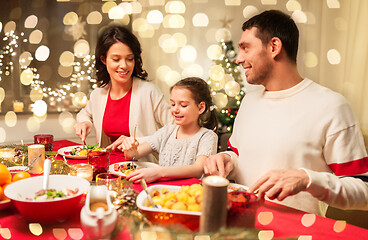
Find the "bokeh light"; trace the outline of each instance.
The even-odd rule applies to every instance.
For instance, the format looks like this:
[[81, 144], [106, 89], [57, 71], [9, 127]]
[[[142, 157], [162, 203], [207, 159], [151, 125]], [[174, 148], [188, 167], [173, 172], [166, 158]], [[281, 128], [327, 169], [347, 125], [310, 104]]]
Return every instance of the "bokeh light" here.
[[110, 9], [117, 6], [118, 5], [114, 2], [110, 1], [107, 2], [102, 5], [102, 9], [101, 7], [103, 13], [109, 13]]
[[30, 93], [30, 97], [31, 101], [36, 102], [38, 100], [42, 100], [43, 96], [43, 90], [40, 88], [34, 88], [36, 89], [32, 89]]
[[43, 35], [43, 33], [39, 30], [34, 30], [29, 36], [29, 42], [32, 44], [38, 44], [42, 41]]
[[298, 10], [302, 10], [302, 8], [300, 4], [297, 0], [289, 0], [286, 4], [286, 6], [287, 10], [292, 12]]
[[5, 96], [5, 91], [1, 86], [0, 88], [0, 103], [4, 100]]
[[182, 76], [183, 78], [188, 77], [194, 76], [197, 77], [203, 77], [204, 71], [202, 66], [198, 64], [191, 64], [191, 65], [183, 69]]
[[179, 15], [166, 15], [164, 18], [163, 24], [164, 28], [183, 28], [185, 24], [185, 20], [183, 16]]
[[313, 68], [317, 66], [318, 64], [318, 58], [316, 54], [312, 52], [306, 52], [304, 58], [304, 62], [305, 66], [309, 68]]
[[9, 22], [5, 24], [4, 29], [4, 33], [16, 32], [15, 31], [16, 27], [16, 23], [13, 21], [9, 21]]
[[222, 54], [222, 48], [217, 44], [212, 44], [214, 45], [210, 45], [207, 49], [207, 56], [212, 60], [216, 60], [220, 59], [220, 58]]
[[339, 0], [327, 0], [327, 5], [328, 7], [333, 9], [340, 8], [340, 4]]
[[215, 105], [220, 109], [224, 108], [224, 106], [225, 108], [228, 102], [228, 98], [226, 94], [219, 92], [221, 93], [215, 93], [217, 94], [213, 96], [213, 100]]
[[276, 5], [277, 4], [277, 0], [261, 0], [261, 3], [264, 5]]
[[38, 236], [40, 236], [43, 232], [43, 230], [42, 226], [38, 223], [30, 223], [29, 225], [29, 229], [32, 234]]
[[1, 143], [5, 142], [6, 138], [6, 132], [4, 128], [0, 127], [0, 143]]
[[31, 69], [27, 68], [28, 69], [23, 70], [20, 77], [20, 80], [23, 85], [30, 85], [33, 79], [33, 71]]
[[17, 121], [17, 116], [15, 112], [13, 111], [9, 111], [5, 114], [4, 121], [5, 119], [5, 124], [9, 127], [14, 127], [16, 125]]
[[228, 6], [240, 6], [241, 2], [241, 0], [225, 0], [225, 5]]
[[246, 6], [243, 10], [243, 14], [244, 18], [248, 19], [249, 18], [250, 18], [259, 13], [259, 11], [256, 7], [252, 5], [250, 5]]
[[217, 81], [221, 80], [224, 76], [225, 73], [223, 67], [219, 65], [214, 65], [210, 68], [209, 73], [210, 78], [216, 81]]
[[273, 239], [274, 235], [274, 232], [271, 230], [263, 230], [259, 231], [258, 235], [258, 239], [261, 240], [269, 240]]
[[39, 117], [44, 116], [47, 112], [47, 106], [46, 102], [45, 102], [42, 100], [37, 100], [33, 105], [33, 110], [32, 110], [35, 115]]
[[338, 221], [336, 221], [333, 227], [333, 230], [338, 233], [339, 233], [345, 230], [346, 226], [346, 221], [340, 220]]
[[83, 58], [87, 56], [89, 54], [90, 50], [89, 44], [88, 41], [87, 41], [83, 39], [79, 39], [74, 45], [74, 55], [79, 58]]
[[64, 16], [63, 21], [64, 25], [73, 25], [77, 23], [78, 21], [78, 14], [74, 12], [69, 12]]
[[165, 81], [168, 86], [172, 86], [173, 85], [181, 79], [181, 75], [176, 71], [171, 71], [167, 73], [165, 77]]
[[156, 71], [156, 78], [162, 81], [165, 81], [166, 77], [166, 76], [171, 70], [172, 69], [168, 66], [166, 65], [162, 65], [158, 67]]
[[108, 17], [111, 19], [121, 19], [123, 18], [125, 14], [122, 8], [118, 6], [115, 6], [110, 9], [108, 13]]
[[273, 220], [273, 213], [271, 212], [261, 212], [259, 213], [257, 218], [259, 223], [263, 225], [267, 225], [271, 223]]
[[147, 15], [147, 22], [153, 24], [158, 24], [162, 23], [163, 19], [163, 14], [158, 10], [151, 10], [153, 11], [149, 11]]
[[304, 214], [301, 220], [302, 225], [306, 227], [310, 227], [311, 226], [315, 223], [316, 219], [316, 215], [314, 214]]
[[53, 235], [56, 239], [61, 240], [63, 240], [67, 238], [67, 234], [65, 229], [61, 228], [54, 228], [53, 230], [52, 228]]
[[59, 59], [59, 63], [63, 66], [72, 66], [74, 61], [74, 54], [72, 52], [68, 51], [64, 51], [60, 56]]
[[291, 16], [292, 19], [297, 23], [305, 23], [307, 22], [307, 18], [306, 14], [302, 11], [301, 10], [297, 10], [293, 12]]
[[77, 228], [69, 228], [68, 231], [69, 236], [73, 239], [75, 240], [82, 239], [84, 235], [84, 234], [82, 230], [83, 229]]
[[135, 1], [130, 3], [132, 7], [132, 14], [138, 14], [142, 12], [142, 7], [141, 3], [137, 2], [139, 1]]
[[33, 15], [31, 15], [27, 17], [24, 24], [25, 28], [35, 28], [38, 22], [38, 20], [37, 16]]
[[176, 14], [181, 14], [185, 13], [186, 9], [185, 4], [181, 1], [168, 1], [165, 6], [165, 10], [167, 13]]
[[195, 27], [207, 27], [209, 23], [209, 19], [207, 15], [204, 13], [198, 13], [194, 15], [192, 19], [192, 22]]
[[43, 45], [42, 45], [40, 46], [39, 46], [35, 52], [35, 58], [39, 61], [46, 61], [48, 58], [50, 54], [50, 50], [47, 46]]
[[59, 65], [58, 70], [58, 74], [62, 77], [66, 78], [71, 76], [73, 72], [73, 66], [67, 66]]
[[231, 40], [232, 36], [230, 31], [228, 30], [230, 29], [225, 28], [221, 28], [217, 30], [216, 33], [215, 37], [217, 42], [223, 42], [221, 41], [227, 42]]
[[30, 52], [26, 51], [22, 53], [19, 57], [19, 63], [22, 67], [26, 67], [30, 64], [33, 59], [33, 58]]
[[341, 61], [341, 56], [339, 52], [335, 49], [330, 49], [327, 53], [327, 58], [329, 63], [333, 65], [339, 64]]
[[86, 19], [88, 24], [95, 25], [100, 24], [102, 21], [102, 17], [101, 13], [97, 11], [93, 11], [88, 14], [87, 19]]
[[186, 62], [194, 62], [196, 60], [197, 56], [197, 52], [194, 46], [188, 45], [181, 48], [180, 52], [180, 56], [183, 61]]
[[72, 100], [72, 104], [77, 107], [80, 108], [85, 107], [88, 101], [88, 99], [85, 93], [81, 92], [76, 92], [73, 97]]
[[237, 82], [233, 81], [230, 81], [225, 84], [225, 88], [224, 88], [227, 95], [231, 96], [229, 97], [234, 97], [238, 95], [239, 95], [240, 90], [240, 86]]

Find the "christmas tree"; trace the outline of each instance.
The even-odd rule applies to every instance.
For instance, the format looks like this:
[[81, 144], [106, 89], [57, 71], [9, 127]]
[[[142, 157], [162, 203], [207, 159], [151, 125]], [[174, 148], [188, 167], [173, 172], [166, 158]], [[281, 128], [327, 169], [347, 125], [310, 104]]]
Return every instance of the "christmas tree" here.
[[210, 57], [215, 63], [210, 69], [208, 83], [212, 91], [213, 100], [216, 107], [216, 111], [219, 122], [218, 133], [220, 138], [223, 133], [231, 133], [235, 118], [241, 101], [245, 94], [245, 93], [242, 89], [243, 87], [240, 69], [242, 67], [235, 63], [236, 55], [231, 37], [230, 31], [224, 28], [217, 30], [216, 38], [219, 42], [218, 46], [213, 45], [209, 48], [208, 53]]

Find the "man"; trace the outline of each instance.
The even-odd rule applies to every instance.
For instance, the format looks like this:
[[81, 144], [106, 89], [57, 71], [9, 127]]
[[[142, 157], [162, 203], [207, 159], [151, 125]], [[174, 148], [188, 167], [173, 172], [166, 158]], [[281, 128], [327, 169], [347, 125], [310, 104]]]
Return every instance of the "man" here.
[[289, 16], [279, 11], [271, 10], [262, 13], [250, 19], [243, 24], [243, 31], [239, 44], [239, 52], [236, 62], [244, 67], [247, 80], [250, 84], [263, 85], [265, 89], [248, 93], [243, 100], [234, 124], [233, 132], [228, 144], [232, 150], [212, 156], [204, 164], [205, 173], [209, 175], [214, 174], [226, 177], [231, 173], [237, 182], [249, 186], [252, 192], [258, 190], [259, 194], [273, 200], [280, 200], [282, 204], [308, 212], [324, 215], [325, 211], [319, 208], [319, 200], [336, 207], [354, 209], [368, 209], [368, 187], [367, 183], [368, 159], [360, 129], [349, 105], [343, 96], [300, 76], [297, 69], [296, 60], [297, 56], [299, 32], [295, 23]]

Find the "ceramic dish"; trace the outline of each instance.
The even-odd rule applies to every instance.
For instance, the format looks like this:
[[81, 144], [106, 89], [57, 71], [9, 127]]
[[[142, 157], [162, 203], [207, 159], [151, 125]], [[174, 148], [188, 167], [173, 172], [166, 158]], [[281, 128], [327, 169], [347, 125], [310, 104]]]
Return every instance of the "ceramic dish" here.
[[6, 209], [12, 206], [12, 202], [9, 200], [2, 200], [4, 201], [0, 201], [0, 210]]
[[117, 171], [114, 169], [114, 165], [120, 165], [118, 166], [127, 165], [129, 163], [136, 165], [137, 169], [144, 168], [157, 167], [160, 165], [151, 162], [147, 162], [131, 161], [127, 161], [125, 162], [121, 162], [113, 164], [112, 163], [109, 167], [109, 172], [113, 174], [119, 175], [123, 177], [127, 176], [122, 172], [121, 171]]
[[62, 156], [65, 156], [66, 158], [75, 159], [87, 159], [87, 156], [83, 156], [71, 155], [70, 153], [72, 150], [73, 149], [77, 147], [83, 148], [83, 145], [76, 145], [74, 146], [64, 147], [58, 150], [58, 154]]
[[[199, 226], [199, 221], [201, 212], [188, 211], [181, 210], [161, 209], [150, 207], [148, 207], [147, 200], [147, 194], [143, 191], [139, 193], [137, 198], [136, 203], [139, 209], [144, 213], [148, 220], [155, 223], [164, 225], [181, 224], [187, 227], [193, 231], [198, 230]], [[151, 192], [157, 190], [161, 192], [161, 189], [165, 188], [171, 192], [178, 192], [181, 188], [180, 186], [162, 185], [155, 185], [148, 187], [148, 191], [151, 195]]]

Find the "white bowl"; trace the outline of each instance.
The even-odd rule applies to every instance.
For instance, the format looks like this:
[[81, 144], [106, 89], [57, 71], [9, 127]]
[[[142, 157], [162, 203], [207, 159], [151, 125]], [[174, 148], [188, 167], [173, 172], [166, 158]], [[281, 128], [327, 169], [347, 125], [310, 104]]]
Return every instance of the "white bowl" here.
[[78, 189], [77, 194], [71, 197], [57, 200], [53, 200], [37, 201], [27, 200], [27, 198], [33, 199], [36, 192], [42, 189], [43, 176], [40, 176], [23, 179], [10, 184], [5, 190], [5, 195], [10, 199], [21, 214], [28, 220], [34, 222], [46, 223], [61, 222], [66, 220], [72, 212], [76, 210], [84, 193], [88, 190], [90, 183], [86, 180], [80, 177], [64, 175], [49, 175], [49, 189], [55, 189], [59, 191], [65, 188], [74, 189]]

